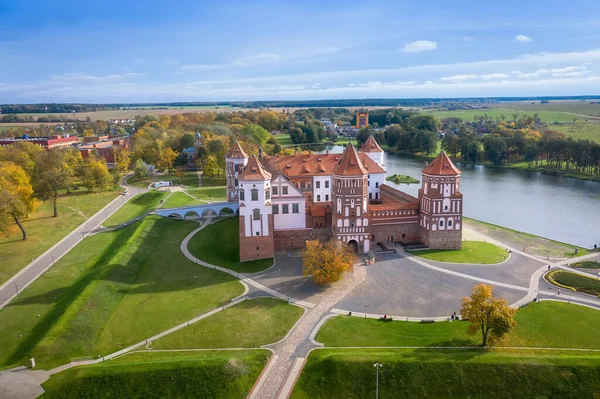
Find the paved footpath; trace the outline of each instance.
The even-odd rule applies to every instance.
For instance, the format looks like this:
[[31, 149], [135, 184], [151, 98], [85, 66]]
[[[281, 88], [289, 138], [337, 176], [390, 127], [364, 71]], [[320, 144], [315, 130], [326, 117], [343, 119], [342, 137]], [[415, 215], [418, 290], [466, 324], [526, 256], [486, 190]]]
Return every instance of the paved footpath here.
[[138, 194], [149, 190], [125, 186], [128, 190], [128, 195], [120, 195], [49, 249], [24, 268], [0, 287], [0, 309], [4, 307], [22, 291], [40, 276], [56, 262], [87, 236], [92, 233], [112, 214], [116, 211], [129, 200]]

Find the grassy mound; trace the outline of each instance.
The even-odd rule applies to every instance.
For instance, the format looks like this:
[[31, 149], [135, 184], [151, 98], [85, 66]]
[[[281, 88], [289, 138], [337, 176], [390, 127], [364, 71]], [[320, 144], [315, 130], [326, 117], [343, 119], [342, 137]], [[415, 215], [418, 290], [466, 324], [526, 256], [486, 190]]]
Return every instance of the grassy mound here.
[[234, 348], [255, 347], [276, 342], [284, 337], [303, 313], [302, 309], [278, 299], [270, 298], [258, 298], [251, 300], [245, 301], [212, 316], [166, 336], [152, 343], [152, 349], [218, 348]]
[[[396, 321], [392, 322], [383, 322], [373, 319], [365, 319], [354, 317], [339, 316], [328, 320], [318, 333], [316, 340], [328, 346], [348, 347], [353, 346], [473, 346], [481, 344], [480, 335], [470, 336], [466, 334], [467, 323], [462, 321], [457, 322], [421, 323]], [[533, 303], [519, 310], [516, 315], [517, 327], [498, 346], [570, 348], [600, 349], [600, 337], [596, 334], [600, 327], [600, 311], [582, 306], [559, 302], [544, 301], [539, 303]]]
[[196, 257], [211, 264], [227, 268], [240, 273], [252, 273], [261, 271], [270, 267], [273, 263], [273, 258], [242, 262], [239, 261], [239, 219], [238, 217], [224, 219], [208, 226], [199, 232], [192, 238], [188, 244], [189, 251]]
[[413, 184], [421, 182], [419, 180], [407, 175], [401, 175], [395, 174], [387, 177], [386, 178], [387, 181], [391, 181], [397, 184], [402, 184], [400, 183], [409, 184]]
[[573, 263], [569, 266], [576, 268], [598, 269], [600, 269], [600, 262], [596, 261], [581, 261]]
[[85, 239], [18, 296], [14, 301], [0, 311], [0, 366], [25, 364], [30, 357], [35, 357], [40, 368], [46, 368], [66, 363], [73, 357], [105, 355], [128, 346], [224, 304], [243, 292], [243, 287], [232, 277], [224, 273], [198, 266], [184, 257], [179, 248], [181, 241], [197, 227], [196, 223], [151, 216], [122, 229], [94, 235]]
[[201, 187], [187, 190], [191, 195], [200, 200], [211, 201], [211, 202], [220, 201], [226, 201], [227, 197], [226, 188], [225, 186], [209, 186], [205, 187]]
[[238, 399], [246, 397], [266, 363], [266, 358], [271, 353], [265, 350], [243, 351], [152, 353], [136, 353], [111, 361], [91, 366], [79, 367], [67, 370], [52, 377], [42, 385], [47, 392], [42, 396], [44, 399], [57, 398], [224, 398]]
[[134, 197], [108, 218], [103, 224], [104, 227], [112, 227], [120, 225], [143, 215], [153, 211], [168, 194], [167, 192], [150, 191], [143, 194], [138, 195]]
[[594, 278], [582, 276], [578, 274], [564, 271], [555, 271], [548, 275], [548, 280], [566, 288], [571, 288], [576, 291], [598, 296], [600, 293], [600, 281]]
[[438, 261], [454, 263], [487, 264], [494, 264], [502, 262], [507, 258], [508, 254], [506, 250], [493, 244], [479, 241], [463, 241], [461, 250], [441, 250], [435, 249], [408, 251], [413, 255], [434, 261]]
[[175, 208], [193, 205], [206, 204], [197, 200], [183, 192], [174, 192], [168, 197], [162, 205], [162, 208]]
[[366, 398], [375, 396], [375, 370], [373, 365], [376, 361], [382, 364], [379, 376], [379, 394], [381, 398], [565, 398], [592, 398], [600, 385], [600, 357], [592, 355], [560, 355], [546, 353], [543, 357], [532, 354], [486, 352], [482, 350], [359, 350], [314, 350], [310, 355], [291, 397], [296, 399], [305, 398]]

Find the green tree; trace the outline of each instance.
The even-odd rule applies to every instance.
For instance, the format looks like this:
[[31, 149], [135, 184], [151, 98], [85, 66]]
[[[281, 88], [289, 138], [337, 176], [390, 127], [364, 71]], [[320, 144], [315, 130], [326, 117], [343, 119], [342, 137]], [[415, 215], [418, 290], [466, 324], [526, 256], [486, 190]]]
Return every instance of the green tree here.
[[260, 146], [265, 146], [266, 142], [272, 136], [269, 132], [260, 126], [255, 124], [248, 124], [242, 128], [242, 134], [247, 138], [254, 142]]
[[219, 166], [215, 156], [211, 155], [209, 156], [208, 156], [206, 161], [204, 165], [203, 174], [207, 176], [208, 177], [212, 178], [217, 176], [219, 172]]
[[36, 161], [34, 180], [35, 195], [39, 198], [45, 200], [52, 198], [53, 204], [53, 217], [57, 217], [58, 213], [57, 206], [58, 194], [61, 189], [67, 189], [71, 183], [74, 172], [68, 164], [65, 151], [59, 150], [50, 150], [40, 154]]
[[148, 177], [148, 166], [142, 159], [138, 159], [135, 163], [134, 168], [134, 174], [137, 179], [142, 180]]

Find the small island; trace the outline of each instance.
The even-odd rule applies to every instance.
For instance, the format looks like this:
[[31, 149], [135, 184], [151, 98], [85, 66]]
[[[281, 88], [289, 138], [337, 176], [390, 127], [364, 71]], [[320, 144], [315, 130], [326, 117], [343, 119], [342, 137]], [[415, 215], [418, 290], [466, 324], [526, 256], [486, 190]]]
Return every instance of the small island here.
[[385, 180], [391, 181], [397, 184], [403, 183], [406, 184], [411, 184], [418, 183], [421, 181], [419, 180], [407, 175], [403, 175], [393, 174], [395, 175], [388, 176]]

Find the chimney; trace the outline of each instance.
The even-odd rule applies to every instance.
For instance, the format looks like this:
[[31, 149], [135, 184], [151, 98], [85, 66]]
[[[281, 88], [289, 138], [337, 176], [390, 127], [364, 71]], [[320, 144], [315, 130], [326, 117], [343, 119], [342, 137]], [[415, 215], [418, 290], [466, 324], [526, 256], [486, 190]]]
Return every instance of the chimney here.
[[328, 148], [326, 151], [326, 155], [329, 155], [329, 151]]
[[262, 147], [260, 147], [258, 153], [258, 158], [261, 159], [262, 159], [263, 156], [263, 152]]

